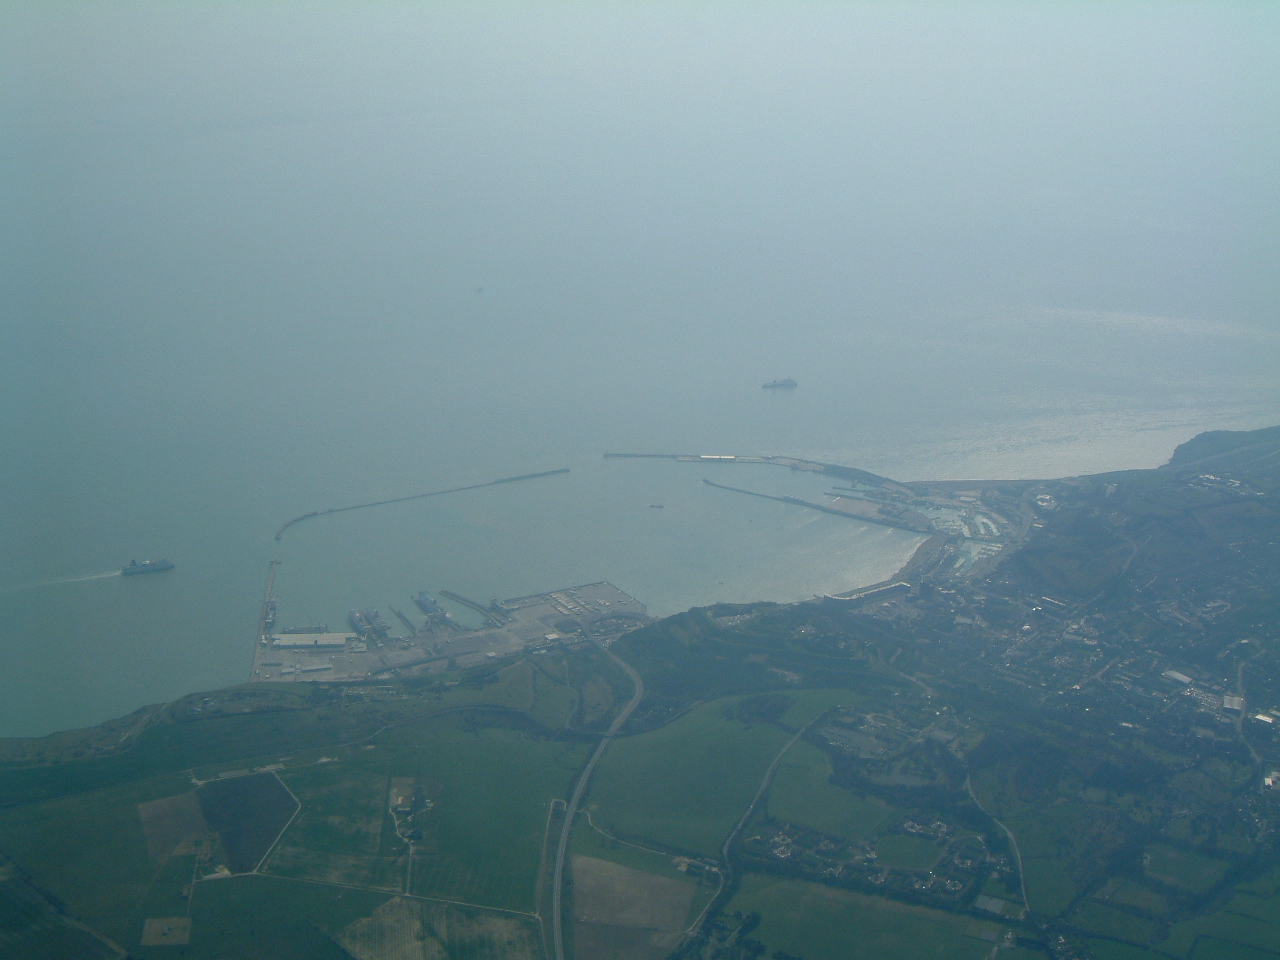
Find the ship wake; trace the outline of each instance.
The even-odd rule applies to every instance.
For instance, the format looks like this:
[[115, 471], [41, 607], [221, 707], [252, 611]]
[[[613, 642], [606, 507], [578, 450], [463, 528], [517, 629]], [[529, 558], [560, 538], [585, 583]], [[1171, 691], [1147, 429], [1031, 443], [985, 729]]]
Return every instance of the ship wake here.
[[37, 582], [17, 585], [0, 588], [0, 593], [13, 593], [62, 585], [86, 582], [116, 577], [120, 577], [122, 573], [118, 570], [108, 572], [74, 577], [58, 578]]

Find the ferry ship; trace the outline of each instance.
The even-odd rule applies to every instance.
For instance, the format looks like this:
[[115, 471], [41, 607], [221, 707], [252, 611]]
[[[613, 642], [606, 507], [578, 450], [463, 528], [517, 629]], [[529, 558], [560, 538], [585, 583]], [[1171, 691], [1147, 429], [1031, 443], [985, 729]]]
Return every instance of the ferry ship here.
[[166, 559], [148, 560], [139, 561], [133, 558], [130, 563], [122, 568], [121, 572], [123, 576], [160, 572], [175, 569], [175, 564]]

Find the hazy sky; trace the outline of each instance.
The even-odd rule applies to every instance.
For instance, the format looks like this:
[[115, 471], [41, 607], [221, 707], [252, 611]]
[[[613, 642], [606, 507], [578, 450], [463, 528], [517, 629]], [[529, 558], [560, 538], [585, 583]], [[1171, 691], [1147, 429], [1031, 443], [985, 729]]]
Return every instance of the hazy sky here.
[[1125, 389], [1238, 391], [1246, 404], [1275, 385], [1280, 284], [1280, 8], [1273, 4], [372, 4], [9, 3], [0, 14], [1, 245], [5, 404], [63, 412], [62, 419], [24, 418], [32, 433], [62, 433], [79, 418], [149, 409], [161, 395], [176, 424], [220, 415], [250, 429], [260, 408], [303, 431], [309, 414], [343, 418], [337, 381], [402, 402], [391, 383], [451, 381], [447, 395], [474, 418], [569, 408], [605, 393], [624, 397], [593, 430], [613, 431], [657, 384], [668, 393], [697, 378], [803, 376], [808, 388], [844, 376], [902, 404], [908, 381], [938, 410], [962, 409], [1008, 390], [999, 408], [1051, 389], [1046, 405]]

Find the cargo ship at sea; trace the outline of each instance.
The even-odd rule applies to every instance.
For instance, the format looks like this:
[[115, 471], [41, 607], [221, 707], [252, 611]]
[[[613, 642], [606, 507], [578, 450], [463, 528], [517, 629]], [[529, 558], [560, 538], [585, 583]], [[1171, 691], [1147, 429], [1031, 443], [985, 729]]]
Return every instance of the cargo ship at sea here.
[[791, 378], [771, 381], [762, 385], [762, 389], [792, 389], [797, 386], [797, 382]]
[[166, 559], [148, 560], [139, 561], [133, 558], [130, 563], [122, 568], [121, 573], [125, 576], [166, 571], [175, 569], [175, 564]]

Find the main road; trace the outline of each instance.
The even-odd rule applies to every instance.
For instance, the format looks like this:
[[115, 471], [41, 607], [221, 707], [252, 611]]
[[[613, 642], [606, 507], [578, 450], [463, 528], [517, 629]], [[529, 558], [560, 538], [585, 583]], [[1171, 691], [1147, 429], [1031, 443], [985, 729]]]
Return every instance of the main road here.
[[635, 692], [632, 698], [617, 716], [597, 746], [575, 784], [566, 808], [555, 860], [552, 893], [552, 920], [555, 960], [564, 960], [562, 920], [562, 889], [566, 854], [577, 809], [595, 766], [612, 739], [640, 702], [644, 693], [643, 681], [637, 671], [611, 651], [607, 646], [600, 644], [605, 653], [625, 671], [633, 683]]

